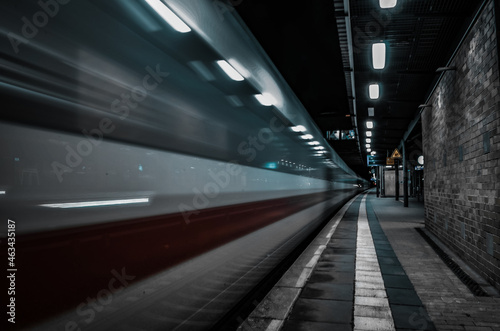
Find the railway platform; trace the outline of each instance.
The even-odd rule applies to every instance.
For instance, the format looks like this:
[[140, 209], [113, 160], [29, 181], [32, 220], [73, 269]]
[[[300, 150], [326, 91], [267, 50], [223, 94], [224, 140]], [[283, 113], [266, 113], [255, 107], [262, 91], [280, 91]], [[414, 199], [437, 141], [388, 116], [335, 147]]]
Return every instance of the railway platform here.
[[238, 330], [441, 330], [500, 331], [500, 299], [497, 291], [492, 287], [429, 233], [425, 230], [423, 203], [410, 200], [410, 208], [403, 208], [402, 203], [391, 198], [377, 198], [373, 190], [353, 198], [339, 211], [244, 322], [240, 326]]

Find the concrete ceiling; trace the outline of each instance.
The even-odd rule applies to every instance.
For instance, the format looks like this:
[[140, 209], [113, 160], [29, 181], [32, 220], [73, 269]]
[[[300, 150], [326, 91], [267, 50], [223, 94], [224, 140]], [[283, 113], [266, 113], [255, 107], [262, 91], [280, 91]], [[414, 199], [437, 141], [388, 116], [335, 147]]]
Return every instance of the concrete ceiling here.
[[[483, 1], [459, 0], [399, 0], [395, 8], [381, 9], [378, 0], [317, 0], [298, 4], [283, 0], [239, 1], [234, 7], [267, 53], [326, 137], [328, 131], [343, 130], [355, 130], [355, 140], [329, 140], [330, 144], [352, 169], [363, 177], [367, 176], [366, 125], [367, 120], [373, 121], [371, 149], [377, 152], [376, 158], [382, 162], [400, 143], [411, 122], [419, 115], [418, 106], [424, 103], [440, 75], [436, 70], [446, 65]], [[383, 41], [387, 46], [387, 57], [385, 69], [373, 70], [371, 55], [372, 43]], [[421, 130], [418, 122], [409, 136], [408, 150], [421, 149]], [[371, 83], [378, 83], [380, 87], [380, 96], [378, 100], [370, 100], [367, 87]], [[370, 117], [367, 110], [374, 107], [374, 116]]]

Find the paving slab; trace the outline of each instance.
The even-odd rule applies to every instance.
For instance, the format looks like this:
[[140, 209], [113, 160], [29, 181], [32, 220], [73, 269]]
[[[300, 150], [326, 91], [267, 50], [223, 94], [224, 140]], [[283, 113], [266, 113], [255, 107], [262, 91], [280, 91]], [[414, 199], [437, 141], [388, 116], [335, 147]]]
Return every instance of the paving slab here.
[[[243, 325], [254, 330], [276, 331], [281, 330], [386, 330], [410, 331], [459, 330], [500, 331], [500, 298], [476, 298], [447, 267], [414, 229], [423, 226], [423, 209], [421, 205], [405, 209], [400, 202], [376, 197], [371, 192], [366, 199], [366, 215], [367, 225], [360, 225], [362, 202], [359, 196], [344, 212], [344, 218], [338, 222], [334, 230], [330, 230], [328, 240], [314, 241], [315, 246], [301, 258], [302, 265], [294, 265], [288, 272], [292, 280], [281, 279], [278, 283], [284, 289], [270, 293], [268, 297], [252, 315]], [[287, 298], [294, 301], [285, 309], [277, 307]], [[261, 315], [260, 321], [253, 319], [256, 315]], [[284, 317], [284, 310], [289, 312]], [[297, 282], [298, 277], [303, 282]], [[286, 287], [296, 291], [291, 292]]]
[[[419, 203], [410, 199], [409, 208], [405, 208], [401, 203], [388, 198], [377, 198], [372, 193], [368, 200], [372, 207], [380, 225], [389, 241], [414, 288], [425, 310], [421, 310], [420, 307], [408, 305], [411, 301], [400, 299], [407, 305], [391, 304], [391, 309], [394, 313], [395, 322], [398, 330], [449, 330], [458, 331], [480, 329], [490, 331], [500, 330], [500, 299], [492, 297], [475, 297], [444, 263], [415, 229], [424, 227], [424, 208], [423, 203]], [[378, 256], [381, 264], [394, 263], [394, 258]], [[401, 280], [393, 279], [389, 285], [398, 284], [401, 291], [405, 289]], [[387, 290], [391, 297], [391, 286]]]
[[307, 298], [326, 299], [352, 302], [353, 294], [354, 293], [353, 284], [321, 283], [308, 283], [303, 290], [300, 297]]
[[340, 324], [350, 324], [352, 316], [352, 303], [348, 304], [344, 301], [313, 299], [300, 298], [296, 302], [294, 308], [289, 317], [292, 320], [300, 320], [318, 322], [324, 322]]

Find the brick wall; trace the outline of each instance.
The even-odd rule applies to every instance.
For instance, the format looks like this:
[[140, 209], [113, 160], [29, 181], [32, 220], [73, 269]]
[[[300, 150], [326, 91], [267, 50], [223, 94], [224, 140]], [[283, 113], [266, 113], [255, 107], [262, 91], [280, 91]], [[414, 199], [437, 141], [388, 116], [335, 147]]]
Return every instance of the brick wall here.
[[500, 290], [500, 111], [500, 89], [496, 26], [494, 1], [492, 0], [483, 11], [454, 58], [452, 65], [457, 67], [456, 71], [446, 71], [431, 98], [432, 108], [426, 108], [422, 114], [422, 120], [425, 166], [425, 217], [426, 227], [446, 244], [493, 285]]

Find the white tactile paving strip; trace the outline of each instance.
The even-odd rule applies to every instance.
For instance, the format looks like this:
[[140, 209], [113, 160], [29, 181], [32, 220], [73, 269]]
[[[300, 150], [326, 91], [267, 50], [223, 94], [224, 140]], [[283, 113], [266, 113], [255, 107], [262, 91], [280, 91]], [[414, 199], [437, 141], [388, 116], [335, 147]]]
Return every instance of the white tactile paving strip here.
[[[388, 299], [367, 217], [366, 202], [366, 193], [360, 203], [357, 226], [357, 230], [354, 295], [354, 331], [396, 331], [395, 325]], [[355, 197], [341, 209], [289, 270], [241, 326], [238, 330], [242, 331], [249, 330], [277, 331], [281, 330], [300, 293], [305, 286], [327, 244], [349, 207], [357, 197]]]
[[367, 330], [374, 331], [378, 330], [389, 331], [395, 330], [395, 327], [384, 284], [376, 253], [375, 248], [368, 221], [366, 209], [366, 193], [360, 204], [358, 220], [356, 259], [355, 271], [354, 326], [354, 330]]

